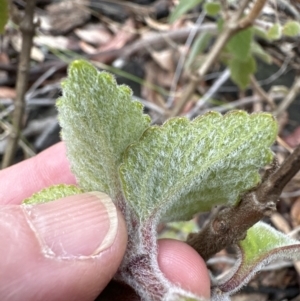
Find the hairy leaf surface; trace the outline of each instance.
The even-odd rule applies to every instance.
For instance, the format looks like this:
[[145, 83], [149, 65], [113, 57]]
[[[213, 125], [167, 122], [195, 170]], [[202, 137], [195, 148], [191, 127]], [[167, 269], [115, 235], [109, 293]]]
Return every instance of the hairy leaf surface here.
[[132, 92], [130, 88], [124, 85], [118, 86], [113, 76], [106, 72], [99, 72], [90, 64], [84, 61], [75, 61], [70, 66], [67, 79], [62, 83], [63, 91], [63, 96], [58, 100], [57, 105], [59, 112], [59, 120], [62, 127], [62, 138], [66, 142], [68, 159], [69, 157], [72, 169], [81, 187], [88, 191], [100, 191], [109, 194], [114, 201], [119, 193], [120, 195], [120, 184], [118, 176], [118, 167], [125, 149], [130, 144], [138, 140], [144, 131], [150, 124], [150, 117], [143, 114], [143, 107], [141, 103], [132, 100]]
[[[239, 243], [239, 247], [241, 255], [237, 268], [227, 277], [217, 285], [218, 296], [222, 292], [226, 295], [230, 295], [237, 291], [251, 279], [256, 273], [273, 260], [284, 258], [295, 259], [295, 260], [300, 258], [300, 242], [276, 230], [263, 222], [259, 222], [248, 230], [246, 239]], [[222, 300], [219, 296], [219, 299], [216, 298], [212, 300]]]
[[273, 156], [269, 148], [274, 141], [277, 133], [277, 124], [270, 114], [263, 113], [250, 115], [242, 111], [234, 111], [223, 116], [215, 112], [211, 112], [195, 119], [191, 122], [185, 118], [174, 118], [169, 120], [161, 127], [155, 126], [150, 128], [144, 133], [139, 142], [129, 147], [125, 155], [124, 162], [120, 167], [120, 171], [123, 188], [126, 198], [133, 210], [142, 222], [150, 218], [162, 217], [163, 221], [190, 219], [196, 212], [210, 210], [215, 204], [235, 204], [239, 198], [240, 194], [252, 188], [260, 182], [259, 168], [271, 162]]
[[44, 203], [48, 202], [62, 198], [73, 195], [83, 193], [83, 190], [73, 185], [69, 185], [59, 184], [61, 185], [56, 185], [43, 189], [40, 191], [34, 194], [30, 197], [24, 200], [23, 203], [26, 204], [33, 204]]

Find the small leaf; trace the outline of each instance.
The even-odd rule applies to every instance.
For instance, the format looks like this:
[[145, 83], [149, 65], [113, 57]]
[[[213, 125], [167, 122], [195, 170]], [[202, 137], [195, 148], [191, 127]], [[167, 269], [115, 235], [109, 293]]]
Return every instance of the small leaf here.
[[296, 260], [300, 259], [300, 242], [291, 238], [288, 236], [276, 230], [263, 222], [259, 222], [248, 230], [247, 233], [246, 239], [239, 243], [239, 249], [241, 253], [239, 261], [231, 274], [226, 277], [225, 281], [220, 281], [217, 286], [217, 292], [231, 295], [238, 290], [244, 285], [249, 282], [254, 275], [266, 265], [272, 261], [278, 259], [283, 259], [283, 258]]
[[272, 40], [276, 40], [280, 39], [282, 34], [281, 31], [281, 25], [279, 23], [275, 23], [268, 31], [267, 33], [267, 37], [272, 41]]
[[296, 21], [289, 21], [285, 23], [282, 30], [282, 33], [287, 36], [294, 37], [299, 35], [300, 33], [300, 23]]
[[118, 174], [118, 168], [125, 150], [128, 145], [138, 140], [144, 131], [149, 126], [150, 118], [148, 115], [143, 115], [143, 107], [141, 103], [132, 100], [132, 92], [128, 86], [118, 86], [113, 76], [106, 72], [99, 72], [90, 64], [84, 61], [74, 61], [69, 68], [68, 77], [62, 84], [63, 90], [63, 96], [58, 100], [57, 105], [59, 113], [59, 120], [62, 127], [62, 137], [66, 144], [68, 157], [71, 163], [72, 170], [76, 177], [81, 188], [87, 191], [100, 191], [108, 194], [115, 201], [121, 190]]
[[220, 3], [212, 2], [208, 2], [204, 4], [204, 9], [207, 15], [211, 16], [215, 16], [219, 13], [221, 9], [221, 5]]
[[264, 30], [256, 26], [253, 27], [254, 32], [253, 35], [265, 40], [269, 40], [268, 35], [267, 37], [267, 32]]
[[250, 81], [250, 75], [252, 75], [256, 70], [256, 63], [255, 59], [251, 56], [250, 56], [247, 61], [241, 61], [237, 59], [231, 59], [229, 62], [229, 66], [232, 80], [243, 90], [249, 85]]
[[83, 190], [73, 185], [69, 185], [59, 184], [61, 185], [57, 185], [46, 188], [34, 194], [30, 197], [24, 200], [23, 203], [26, 204], [33, 204], [44, 203], [52, 201], [69, 196], [77, 194], [83, 193]]
[[4, 33], [5, 26], [7, 22], [9, 17], [8, 8], [8, 0], [0, 0], [0, 34]]
[[251, 27], [244, 30], [240, 31], [232, 37], [229, 41], [226, 46], [229, 51], [230, 54], [233, 58], [238, 59], [242, 61], [247, 61], [249, 57], [251, 48], [251, 45], [253, 37], [253, 30]]
[[179, 4], [177, 5], [171, 14], [169, 18], [169, 22], [172, 23], [182, 16], [183, 14], [192, 9], [203, 1], [204, 0], [190, 0], [188, 1], [184, 0], [180, 0]]
[[253, 41], [252, 45], [251, 43], [251, 48], [252, 54], [256, 56], [268, 64], [271, 64], [272, 62], [272, 58], [257, 42]]
[[139, 142], [129, 147], [125, 155], [123, 163], [120, 168], [120, 173], [125, 196], [133, 211], [142, 223], [151, 217], [158, 220], [161, 215], [164, 222], [190, 219], [196, 212], [209, 210], [217, 204], [234, 204], [238, 201], [241, 194], [257, 185], [260, 181], [258, 169], [271, 162], [273, 155], [269, 148], [276, 138], [277, 130], [277, 123], [270, 114], [256, 114], [250, 115], [242, 111], [234, 111], [223, 116], [215, 112], [211, 112], [195, 119], [191, 122], [185, 118], [175, 118], [168, 120], [162, 127], [154, 126], [146, 130]]

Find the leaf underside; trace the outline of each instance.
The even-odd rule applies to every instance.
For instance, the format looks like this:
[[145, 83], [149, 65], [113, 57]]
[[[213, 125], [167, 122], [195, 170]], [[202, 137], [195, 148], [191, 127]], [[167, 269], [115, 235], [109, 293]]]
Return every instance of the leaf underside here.
[[187, 118], [174, 118], [169, 120], [161, 127], [155, 126], [150, 128], [144, 133], [139, 142], [128, 148], [124, 158], [124, 162], [120, 168], [120, 175], [126, 199], [141, 222], [151, 218], [161, 217], [161, 221], [188, 220], [197, 212], [209, 210], [217, 204], [234, 204], [238, 201], [241, 194], [257, 185], [261, 181], [257, 170], [271, 162], [273, 155], [269, 148], [276, 138], [277, 130], [277, 124], [271, 114], [263, 113], [249, 115], [243, 111], [234, 111], [223, 116], [215, 112], [211, 112], [190, 122]]
[[[245, 240], [241, 241], [238, 246], [241, 254], [239, 263], [237, 265], [238, 267], [227, 277], [217, 285], [218, 289], [218, 295], [222, 292], [225, 294], [230, 295], [237, 291], [251, 279], [256, 273], [273, 260], [285, 258], [299, 260], [300, 258], [300, 242], [276, 230], [263, 222], [259, 222], [249, 229]], [[215, 300], [222, 300], [220, 297]]]
[[150, 124], [150, 117], [143, 114], [143, 108], [142, 104], [132, 99], [132, 92], [128, 86], [118, 86], [113, 76], [106, 72], [99, 72], [90, 64], [84, 61], [74, 61], [69, 68], [68, 77], [62, 84], [63, 96], [58, 100], [57, 105], [59, 113], [59, 121], [62, 128], [62, 137], [67, 147], [67, 155], [71, 163], [72, 170], [76, 177], [81, 188], [87, 191], [100, 191], [109, 194], [114, 201], [121, 191], [118, 175], [118, 170], [124, 151], [128, 145], [136, 141]]
[[61, 185], [57, 185], [51, 186], [40, 191], [34, 194], [30, 197], [24, 200], [23, 203], [28, 205], [29, 204], [33, 204], [44, 203], [52, 201], [69, 196], [82, 193], [84, 191], [83, 190], [73, 185], [69, 185], [59, 184]]

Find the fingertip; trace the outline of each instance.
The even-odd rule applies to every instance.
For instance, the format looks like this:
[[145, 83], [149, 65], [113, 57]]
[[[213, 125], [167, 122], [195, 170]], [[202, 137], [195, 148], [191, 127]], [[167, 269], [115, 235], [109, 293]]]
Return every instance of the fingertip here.
[[66, 156], [65, 143], [60, 142], [43, 151], [34, 157], [23, 161], [10, 167], [5, 169], [0, 172], [0, 180], [1, 184], [0, 189], [0, 204], [19, 204], [26, 198], [46, 187], [63, 183], [66, 184], [75, 184], [76, 182], [74, 175], [71, 172], [68, 160]]
[[[2, 243], [0, 247], [0, 254], [2, 258], [0, 276], [5, 275], [0, 287], [0, 299], [4, 301], [11, 292], [12, 285], [19, 288], [13, 292], [13, 300], [55, 300], [59, 301], [66, 300], [83, 300], [90, 301], [95, 299], [117, 271], [126, 250], [127, 236], [125, 221], [120, 211], [116, 209], [117, 218], [110, 213], [104, 212], [104, 207], [95, 203], [97, 199], [82, 195], [82, 201], [78, 195], [47, 203], [35, 205], [38, 210], [33, 210], [32, 204], [29, 211], [22, 206], [12, 205], [0, 206], [0, 239]], [[105, 219], [108, 213], [112, 228], [118, 227], [113, 239], [109, 242], [110, 235], [104, 236], [106, 240], [105, 248], [99, 248], [99, 243], [93, 243], [98, 238], [101, 244], [100, 230], [95, 229], [95, 218]], [[49, 228], [48, 234], [44, 231], [45, 226]], [[64, 223], [61, 214], [68, 220]], [[81, 243], [90, 245], [80, 247]], [[90, 252], [97, 249], [97, 254]], [[106, 200], [106, 211], [109, 207]], [[82, 220], [81, 215], [83, 215], [86, 220]], [[117, 221], [112, 222], [111, 217]], [[57, 239], [61, 244], [55, 243]], [[98, 223], [97, 227], [102, 225]]]
[[193, 248], [181, 241], [166, 239], [158, 240], [158, 263], [161, 269], [161, 270], [170, 281], [195, 294], [210, 299], [210, 277], [205, 262]]

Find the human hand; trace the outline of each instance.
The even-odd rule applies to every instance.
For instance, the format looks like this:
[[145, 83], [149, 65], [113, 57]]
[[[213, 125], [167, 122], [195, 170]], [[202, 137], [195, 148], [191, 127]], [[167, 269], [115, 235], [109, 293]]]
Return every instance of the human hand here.
[[[109, 200], [98, 193], [77, 195], [47, 203], [30, 206], [20, 205], [23, 200], [42, 189], [51, 185], [60, 184], [75, 184], [75, 178], [70, 172], [65, 154], [65, 148], [63, 143], [59, 143], [43, 152], [35, 157], [15, 165], [0, 172], [0, 300], [5, 301], [73, 300], [84, 301], [93, 301], [105, 287], [116, 272], [126, 250], [127, 236], [125, 221], [122, 215]], [[169, 280], [196, 294], [209, 298], [210, 294], [210, 281], [204, 261], [192, 248], [183, 242], [172, 240], [159, 240], [158, 262], [162, 271]]]

